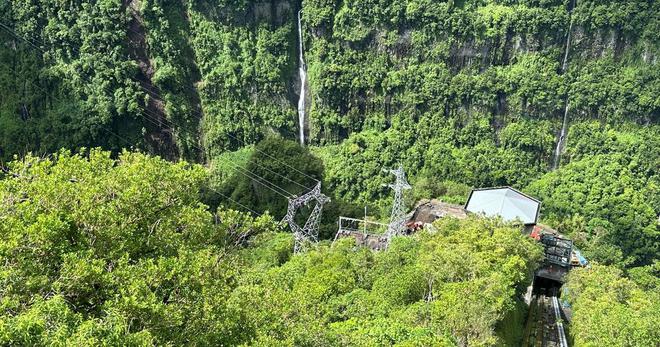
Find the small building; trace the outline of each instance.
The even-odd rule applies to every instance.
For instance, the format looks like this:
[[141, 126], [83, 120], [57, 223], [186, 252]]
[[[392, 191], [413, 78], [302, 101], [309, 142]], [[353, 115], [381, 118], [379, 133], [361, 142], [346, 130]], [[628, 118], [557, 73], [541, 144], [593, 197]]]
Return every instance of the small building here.
[[533, 225], [537, 224], [541, 204], [539, 200], [533, 198], [517, 190], [510, 187], [500, 187], [498, 188], [488, 188], [476, 189], [471, 192], [465, 206], [466, 211], [491, 217], [500, 216], [504, 221], [509, 222], [518, 220], [525, 225]]
[[[535, 274], [536, 281], [544, 282], [540, 286], [551, 284], [561, 285], [566, 274], [574, 266], [587, 266], [588, 262], [573, 245], [572, 241], [548, 226], [538, 223], [541, 202], [511, 187], [496, 187], [475, 189], [471, 192], [465, 205], [455, 205], [436, 200], [421, 200], [412, 212], [406, 216], [406, 229], [402, 235], [410, 235], [427, 226], [431, 225], [437, 219], [447, 217], [462, 219], [467, 218], [469, 213], [487, 217], [499, 217], [506, 222], [520, 222], [523, 226], [522, 231], [543, 245], [545, 256], [544, 262]], [[338, 231], [334, 239], [349, 237], [355, 239], [356, 245], [363, 246], [376, 250], [386, 249], [388, 240], [385, 234], [389, 225], [372, 221], [340, 217]]]

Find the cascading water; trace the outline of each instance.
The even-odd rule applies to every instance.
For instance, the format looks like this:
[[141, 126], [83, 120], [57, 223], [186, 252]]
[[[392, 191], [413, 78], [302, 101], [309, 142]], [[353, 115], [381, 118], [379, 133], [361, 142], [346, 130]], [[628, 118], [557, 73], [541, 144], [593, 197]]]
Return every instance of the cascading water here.
[[[569, 97], [567, 93], [566, 98], [561, 130], [554, 153], [553, 164], [552, 169], [554, 170], [558, 168], [562, 152], [566, 141], [568, 125]], [[566, 73], [568, 57], [570, 48], [570, 44], [572, 28], [572, 10], [574, 9], [576, 0], [572, 0], [569, 10], [569, 26], [567, 35], [566, 39], [565, 52], [562, 64], [562, 74]]]
[[566, 141], [567, 129], [568, 117], [569, 105], [568, 96], [565, 105], [564, 113], [563, 117], [562, 126], [559, 138], [555, 149], [553, 163], [553, 170], [558, 168], [562, 150]]
[[301, 20], [301, 10], [299, 10], [297, 18], [297, 22], [299, 41], [299, 67], [300, 91], [298, 103], [299, 132], [301, 145], [305, 145], [305, 125], [306, 121], [305, 106], [305, 93], [306, 83], [307, 77], [305, 67], [303, 47], [303, 42]]

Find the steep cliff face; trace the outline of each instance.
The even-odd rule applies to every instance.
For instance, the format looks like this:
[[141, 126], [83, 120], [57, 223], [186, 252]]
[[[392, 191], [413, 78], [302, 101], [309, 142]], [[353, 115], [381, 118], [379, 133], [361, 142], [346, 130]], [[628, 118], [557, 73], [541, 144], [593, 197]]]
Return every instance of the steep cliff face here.
[[210, 1], [198, 1], [187, 4], [187, 10], [190, 21], [190, 40], [201, 76], [198, 88], [202, 102], [204, 116], [201, 129], [205, 148], [212, 157], [228, 149], [232, 150], [258, 141], [271, 132], [280, 133], [292, 139], [296, 138], [297, 116], [296, 108], [297, 94], [297, 49], [296, 18], [293, 4], [283, 1], [261, 2], [242, 2], [238, 4], [220, 4]]
[[123, 5], [130, 16], [127, 35], [129, 57], [137, 63], [138, 69], [136, 80], [141, 90], [146, 94], [141, 103], [145, 129], [145, 142], [150, 145], [152, 152], [160, 154], [166, 158], [173, 160], [179, 157], [179, 152], [172, 133], [172, 127], [167, 118], [162, 92], [154, 83], [155, 70], [147, 50], [147, 33], [138, 0], [124, 0]]
[[[115, 149], [141, 143], [141, 124], [137, 120], [139, 91], [131, 81], [135, 74], [135, 63], [128, 57], [126, 31], [128, 24], [121, 1], [115, 1], [111, 7], [106, 3], [92, 6], [79, 2], [58, 6], [49, 1], [4, 1], [0, 6], [1, 33], [0, 38], [0, 79], [6, 92], [0, 100], [0, 151], [3, 159], [30, 151], [45, 153], [52, 152], [62, 147], [96, 146], [101, 145]], [[21, 112], [21, 105], [30, 112]], [[121, 137], [111, 135], [121, 133]]]
[[70, 5], [40, 0], [29, 4], [19, 1], [4, 2], [0, 7], [0, 15], [3, 25], [0, 50], [3, 86], [8, 92], [0, 102], [0, 154], [3, 158], [29, 151], [52, 152], [62, 147], [101, 146], [110, 148], [135, 147], [170, 158], [182, 157], [200, 161], [228, 149], [235, 149], [260, 140], [266, 134], [274, 131], [293, 137], [296, 132], [296, 100], [299, 86], [295, 85], [296, 51], [294, 4], [287, 1], [218, 3], [214, 1], [192, 1], [166, 2], [154, 0], [131, 0], [83, 1]]
[[[658, 54], [658, 4], [651, 1], [621, 2], [579, 1], [469, 1], [438, 3], [423, 1], [393, 2], [386, 4], [369, 1], [305, 1], [304, 21], [308, 29], [307, 44], [311, 47], [310, 78], [314, 104], [312, 113], [316, 141], [337, 142], [350, 133], [373, 128], [386, 128], [397, 122], [395, 117], [409, 117], [411, 112], [419, 117], [437, 113], [448, 117], [484, 113], [496, 128], [514, 119], [551, 119], [555, 124], [555, 133], [560, 131], [567, 94], [574, 94], [573, 113], [581, 117], [604, 118], [611, 121], [630, 120], [641, 123], [657, 121], [657, 103], [648, 104], [645, 99], [658, 85], [655, 61]], [[593, 90], [580, 83], [596, 73], [630, 78], [637, 85], [626, 102], [609, 98], [594, 99]], [[621, 109], [631, 104], [641, 107], [635, 114], [603, 114], [604, 109]], [[602, 89], [613, 90], [619, 88], [617, 77], [603, 82]]]
[[[489, 138], [496, 147], [505, 142], [501, 134], [510, 124], [525, 121], [556, 140], [526, 145], [536, 160], [550, 167], [560, 139], [567, 136], [571, 120], [596, 119], [606, 123], [657, 124], [660, 105], [658, 100], [659, 4], [653, 1], [494, 1], [478, 0], [438, 2], [423, 0], [393, 1], [356, 0], [248, 1], [221, 2], [208, 0], [169, 2], [153, 0], [131, 0], [132, 6], [122, 6], [122, 0], [107, 0], [93, 6], [89, 0], [72, 7], [40, 0], [31, 5], [11, 0], [0, 7], [3, 22], [29, 43], [3, 30], [1, 53], [6, 85], [17, 85], [0, 104], [2, 122], [6, 129], [26, 128], [20, 140], [7, 132], [0, 139], [5, 156], [23, 149], [51, 151], [63, 146], [102, 145], [116, 148], [134, 145], [167, 155], [202, 160], [253, 143], [274, 132], [292, 139], [299, 137], [297, 103], [299, 97], [297, 12], [302, 9], [302, 30], [308, 74], [307, 141], [313, 144], [336, 144], [359, 132], [393, 130], [414, 134], [408, 143], [437, 141], [436, 128], [450, 129], [453, 135], [443, 139], [458, 147], [475, 145], [473, 138]], [[113, 141], [100, 134], [107, 128], [120, 136]], [[42, 94], [23, 82], [31, 81], [48, 92]], [[141, 113], [145, 109], [156, 118], [157, 127]], [[51, 124], [50, 135], [46, 135], [45, 124]], [[60, 139], [71, 133], [72, 140]]]

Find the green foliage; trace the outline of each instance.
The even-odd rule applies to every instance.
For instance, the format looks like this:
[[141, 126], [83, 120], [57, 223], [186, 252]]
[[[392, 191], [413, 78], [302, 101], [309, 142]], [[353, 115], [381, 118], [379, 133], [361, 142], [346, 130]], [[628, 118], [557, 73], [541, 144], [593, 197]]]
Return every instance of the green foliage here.
[[[240, 209], [244, 208], [238, 203], [260, 213], [267, 211], [277, 218], [282, 218], [286, 212], [288, 202], [285, 196], [289, 193], [300, 196], [310, 190], [319, 181], [323, 181], [324, 171], [323, 162], [298, 143], [272, 136], [260, 142], [253, 148], [245, 148], [235, 152], [228, 152], [216, 157], [211, 175], [210, 187], [215, 191], [210, 191], [208, 200], [212, 205], [223, 204]], [[361, 208], [340, 198], [334, 198], [325, 206], [321, 221], [320, 238], [331, 239], [336, 234], [337, 218], [341, 215], [356, 216], [361, 214]], [[303, 216], [310, 211], [302, 209], [299, 223], [304, 224]], [[215, 193], [218, 189], [229, 200]], [[323, 184], [324, 191], [328, 188]]]
[[[205, 147], [212, 157], [228, 149], [233, 150], [250, 143], [256, 143], [272, 132], [292, 133], [296, 116], [294, 104], [288, 97], [291, 92], [289, 82], [294, 70], [292, 62], [294, 52], [293, 13], [288, 9], [280, 13], [276, 18], [255, 16], [254, 21], [240, 25], [234, 22], [234, 18], [251, 16], [237, 4], [225, 4], [227, 12], [214, 9], [214, 2], [204, 1], [191, 1], [188, 10], [191, 32], [191, 43], [202, 79], [199, 90], [205, 116], [202, 126]], [[259, 7], [269, 4], [242, 4], [252, 7], [256, 13]]]
[[[648, 344], [655, 337], [642, 320], [658, 314], [656, 305], [635, 316], [634, 310], [647, 304], [639, 293], [657, 290], [659, 189], [660, 41], [660, 3], [651, 1], [454, 1], [306, 0], [302, 2], [111, 0], [0, 2], [0, 19], [9, 29], [0, 31], [0, 161], [20, 154], [100, 146], [120, 155], [118, 161], [95, 149], [85, 156], [62, 152], [42, 160], [30, 155], [11, 163], [0, 184], [0, 344], [255, 345], [492, 345], [517, 338], [495, 330], [512, 313], [516, 288], [538, 255], [488, 222], [442, 222], [439, 234], [399, 240], [385, 253], [356, 250], [344, 241], [290, 259], [291, 236], [263, 232], [275, 229], [268, 217], [256, 219], [229, 210], [211, 214], [201, 202], [237, 207], [215, 190], [255, 210], [282, 216], [287, 200], [244, 172], [253, 172], [296, 195], [318, 179], [334, 201], [327, 206], [321, 228], [322, 239], [333, 236], [337, 215], [361, 216], [363, 205], [380, 217], [389, 212], [391, 176], [382, 170], [402, 164], [415, 186], [407, 201], [434, 197], [461, 204], [469, 187], [509, 185], [525, 189], [543, 201], [543, 219], [574, 239], [590, 259], [626, 269], [629, 280], [607, 267], [593, 270], [627, 289], [618, 296], [590, 297], [591, 275], [575, 275], [576, 314], [585, 318], [573, 335], [583, 344]], [[296, 138], [297, 54], [296, 11], [300, 9], [309, 82], [309, 137], [313, 154], [284, 138]], [[210, 177], [199, 167], [120, 151], [129, 146], [171, 158], [210, 159]], [[569, 132], [560, 170], [549, 173], [565, 109]], [[472, 237], [485, 230], [507, 240], [503, 247]], [[629, 321], [638, 325], [606, 340], [605, 332]], [[15, 37], [11, 31], [31, 39], [27, 44]]]
[[627, 272], [628, 277], [632, 280], [641, 288], [647, 290], [656, 290], [660, 289], [660, 261], [656, 260], [653, 264], [629, 269]]
[[631, 280], [623, 276], [620, 270], [611, 267], [600, 265], [595, 265], [590, 268], [577, 269], [570, 273], [568, 283], [568, 292], [573, 311], [572, 323], [569, 331], [574, 339], [575, 344], [581, 346], [600, 346], [604, 345], [619, 346], [648, 346], [656, 344], [660, 337], [657, 327], [657, 321], [660, 316], [660, 293], [657, 288], [645, 290], [639, 287]]
[[373, 252], [363, 248], [355, 248], [351, 240], [342, 239], [332, 246], [322, 245], [306, 254], [295, 256], [283, 264], [276, 260], [277, 239], [259, 244], [253, 249], [245, 249], [243, 254], [274, 254], [269, 257], [256, 259], [250, 255], [250, 266], [256, 270], [245, 276], [232, 299], [247, 315], [256, 345], [268, 345], [276, 341], [281, 345], [353, 345], [358, 346], [385, 345], [415, 346], [420, 345], [494, 345], [498, 340], [494, 332], [495, 327], [514, 306], [515, 296], [521, 292], [541, 254], [540, 247], [515, 229], [495, 221], [471, 219], [467, 221], [445, 220], [436, 224], [438, 233], [423, 233], [413, 237], [396, 239], [386, 252]]
[[200, 145], [198, 129], [201, 117], [200, 95], [194, 84], [200, 80], [200, 76], [191, 44], [192, 33], [186, 11], [183, 11], [180, 4], [155, 0], [144, 0], [139, 2], [140, 8], [133, 9], [135, 18], [143, 27], [144, 34], [140, 32], [134, 33], [135, 27], [129, 28], [129, 37], [144, 35], [143, 44], [147, 46], [145, 54], [149, 56], [149, 62], [154, 70], [151, 79], [153, 85], [163, 97], [165, 105], [165, 112], [172, 124], [181, 156], [185, 158], [197, 158]]
[[633, 132], [603, 128], [593, 122], [574, 125], [569, 136], [573, 139], [567, 152], [571, 159], [570, 163], [532, 183], [527, 189], [529, 193], [543, 201], [543, 213], [544, 219], [559, 227], [560, 231], [570, 236], [595, 260], [610, 264], [624, 265], [631, 264], [649, 264], [656, 260], [660, 251], [660, 234], [657, 222], [660, 206], [658, 190], [660, 186], [659, 176], [660, 158], [657, 128], [637, 129]]
[[240, 175], [241, 170], [240, 169], [245, 167], [255, 151], [253, 146], [246, 146], [236, 151], [230, 152], [225, 152], [211, 159], [209, 171], [209, 186], [213, 188], [217, 188], [221, 187], [229, 181], [233, 176]]
[[[430, 126], [451, 128], [480, 126], [485, 119], [494, 131], [488, 134], [499, 148], [499, 129], [523, 119], [533, 126], [557, 132], [566, 97], [573, 114], [618, 123], [625, 121], [657, 123], [659, 96], [658, 73], [653, 64], [658, 54], [658, 3], [580, 1], [569, 17], [567, 1], [471, 1], [435, 3], [424, 0], [387, 2], [367, 0], [330, 2], [305, 0], [303, 6], [303, 38], [309, 73], [311, 141], [319, 144], [338, 143], [357, 132], [368, 130], [380, 131], [406, 122], [420, 123], [412, 132], [425, 147]], [[295, 133], [297, 41], [294, 3], [187, 1], [175, 3], [152, 0], [124, 3], [118, 0], [80, 1], [70, 6], [42, 1], [9, 1], [0, 8], [0, 15], [12, 30], [29, 37], [39, 48], [35, 49], [2, 31], [0, 51], [0, 78], [6, 96], [0, 103], [0, 148], [5, 159], [30, 149], [44, 152], [93, 144], [115, 149], [129, 144], [152, 149], [163, 137], [140, 109], [164, 113], [181, 156], [199, 159], [198, 146], [211, 156], [257, 142], [273, 131], [292, 138]], [[570, 22], [573, 36], [566, 74], [562, 62]], [[552, 145], [544, 141], [535, 159], [548, 163]], [[141, 86], [163, 95], [153, 107]], [[469, 168], [465, 174], [479, 176], [492, 168]], [[110, 128], [128, 143], [101, 132], [101, 128]], [[529, 159], [525, 153], [513, 152], [515, 158]], [[529, 183], [529, 171], [520, 183]], [[471, 176], [470, 181], [490, 181]], [[479, 156], [483, 150], [465, 156]]]
[[[659, 41], [650, 33], [659, 26], [658, 5], [645, 2], [625, 3], [580, 1], [571, 18], [566, 10], [568, 1], [527, 2], [471, 1], [437, 4], [427, 1], [391, 2], [387, 3], [361, 0], [335, 3], [304, 2], [304, 21], [310, 34], [305, 41], [309, 48], [308, 60], [312, 98], [312, 134], [320, 143], [337, 142], [354, 132], [389, 126], [398, 117], [426, 117], [438, 112], [446, 117], [483, 112], [491, 113], [501, 125], [509, 123], [511, 116], [550, 119], [556, 124], [563, 114], [565, 99], [569, 96], [571, 108], [576, 114], [607, 119], [614, 122], [625, 120], [657, 122], [659, 79], [651, 57], [657, 55]], [[565, 73], [563, 62], [567, 33], [571, 20], [573, 36]]]
[[[522, 187], [539, 177], [547, 170], [546, 161], [551, 153], [548, 146], [552, 139], [549, 123], [527, 130], [529, 122], [523, 120], [510, 124], [501, 131], [502, 145], [497, 147], [493, 140], [493, 131], [485, 117], [473, 117], [481, 120], [472, 119], [463, 129], [458, 129], [460, 120], [442, 121], [447, 127], [440, 126], [428, 135], [415, 138], [413, 125], [406, 124], [398, 125], [383, 132], [366, 131], [352, 136], [340, 145], [322, 147], [314, 150], [324, 161], [326, 169], [325, 174], [329, 189], [339, 197], [365, 204], [375, 202], [384, 213], [390, 206], [391, 192], [383, 185], [391, 182], [392, 178], [383, 168], [392, 168], [402, 163], [412, 182], [419, 182], [420, 186], [415, 193], [419, 198], [430, 198], [445, 194], [440, 187], [432, 188], [444, 181], [451, 181], [470, 186], [498, 186], [507, 185]], [[453, 194], [457, 195], [468, 190], [464, 188]], [[425, 196], [420, 196], [420, 191], [428, 190]], [[458, 202], [462, 199], [456, 196], [452, 201]]]
[[[392, 180], [381, 169], [403, 164], [412, 181], [418, 184], [414, 198], [427, 198], [442, 195], [441, 182], [450, 181], [474, 187], [508, 185], [528, 190], [544, 202], [544, 220], [575, 238], [591, 257], [620, 266], [651, 263], [658, 253], [658, 228], [654, 221], [660, 213], [657, 188], [658, 146], [659, 79], [653, 58], [657, 53], [658, 4], [641, 1], [632, 3], [579, 1], [571, 14], [569, 1], [469, 1], [437, 3], [422, 0], [406, 2], [341, 1], [337, 3], [304, 2], [303, 7], [311, 93], [311, 137], [324, 147], [315, 150], [324, 161], [328, 185], [336, 195], [364, 204], [375, 203], [385, 215], [391, 193], [381, 186]], [[581, 161], [548, 176], [566, 106], [569, 132], [563, 164]], [[588, 120], [596, 120], [611, 127], [604, 132]], [[564, 61], [569, 26], [571, 38], [569, 52]]]
[[70, 148], [88, 145], [103, 145], [110, 148], [127, 147], [126, 143], [103, 132], [101, 128], [108, 128], [124, 137], [131, 144], [139, 144], [141, 124], [135, 120], [141, 95], [135, 82], [129, 79], [136, 73], [136, 64], [127, 57], [125, 38], [126, 19], [121, 11], [120, 0], [97, 1], [92, 7], [87, 0], [70, 4], [35, 1], [6, 1], [0, 9], [0, 17], [9, 30], [28, 39], [29, 43], [24, 42], [4, 28], [0, 34], [0, 79], [4, 96], [0, 102], [0, 159], [9, 159], [14, 155], [32, 150], [47, 153], [53, 152], [62, 147]]
[[299, 195], [303, 194], [313, 187], [323, 176], [323, 163], [295, 142], [272, 136], [258, 143], [250, 153], [245, 166], [238, 166], [236, 162], [227, 162], [233, 158], [227, 156], [219, 157], [217, 162], [234, 167], [232, 176], [219, 188], [234, 200], [259, 212], [269, 211], [274, 215], [281, 218], [286, 212], [288, 193]]
[[0, 312], [0, 344], [37, 345], [143, 345], [184, 344], [194, 340], [201, 344], [234, 344], [240, 338], [227, 332], [238, 334], [240, 322], [235, 310], [225, 304], [239, 270], [227, 258], [225, 244], [233, 244], [239, 235], [254, 235], [275, 229], [269, 216], [255, 219], [230, 211], [219, 212], [215, 218], [199, 200], [199, 191], [205, 179], [204, 169], [183, 162], [174, 164], [140, 154], [124, 152], [114, 161], [108, 152], [92, 150], [85, 156], [61, 152], [46, 160], [30, 156], [9, 164], [10, 175], [0, 181]]
[[[349, 238], [331, 245], [325, 241], [308, 252], [292, 256], [292, 235], [276, 233], [274, 220], [267, 216], [256, 219], [231, 210], [211, 214], [199, 200], [199, 191], [206, 178], [203, 168], [183, 162], [174, 164], [140, 154], [124, 152], [114, 161], [108, 152], [93, 149], [86, 155], [73, 155], [64, 151], [45, 159], [29, 156], [9, 164], [9, 174], [0, 181], [0, 291], [0, 343], [26, 345], [262, 345], [311, 346], [346, 344], [368, 346], [376, 344], [423, 345], [495, 345], [498, 341], [494, 330], [512, 308], [542, 254], [538, 245], [511, 226], [487, 219], [445, 220], [436, 223], [437, 232], [396, 239], [387, 251], [377, 252], [355, 247]], [[267, 151], [270, 144], [286, 151], [286, 142], [271, 140], [256, 147]]]
[[[79, 1], [73, 4], [39, 1], [9, 1], [0, 6], [0, 16], [9, 29], [28, 39], [28, 44], [3, 29], [0, 35], [0, 86], [8, 97], [0, 100], [0, 158], [9, 159], [14, 154], [30, 151], [52, 152], [62, 147], [70, 148], [98, 145], [114, 149], [133, 146], [145, 148], [166, 157], [201, 158], [200, 147], [213, 157], [225, 150], [257, 142], [272, 131], [294, 134], [295, 109], [290, 81], [294, 69], [291, 58], [295, 45], [292, 29], [293, 12], [289, 6], [272, 11], [262, 4], [244, 3], [225, 3], [225, 11], [216, 10], [214, 1], [185, 1], [176, 3], [153, 0], [137, 1], [106, 0], [102, 1]], [[231, 18], [251, 17], [253, 13], [261, 14], [248, 23], [234, 23]], [[165, 147], [161, 142], [170, 142], [176, 146]]]

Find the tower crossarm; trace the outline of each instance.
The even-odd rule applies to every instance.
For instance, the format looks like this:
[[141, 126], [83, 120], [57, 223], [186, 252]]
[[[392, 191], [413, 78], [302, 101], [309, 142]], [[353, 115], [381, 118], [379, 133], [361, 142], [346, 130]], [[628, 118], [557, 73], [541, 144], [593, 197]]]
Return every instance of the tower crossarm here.
[[[281, 222], [287, 223], [294, 235], [295, 244], [294, 245], [294, 254], [303, 250], [305, 245], [309, 242], [318, 242], [318, 230], [323, 206], [331, 200], [321, 192], [321, 186], [320, 181], [312, 190], [298, 197], [289, 198], [287, 213]], [[304, 206], [307, 206], [312, 203], [315, 205], [302, 228], [295, 221], [295, 217], [299, 209]]]

